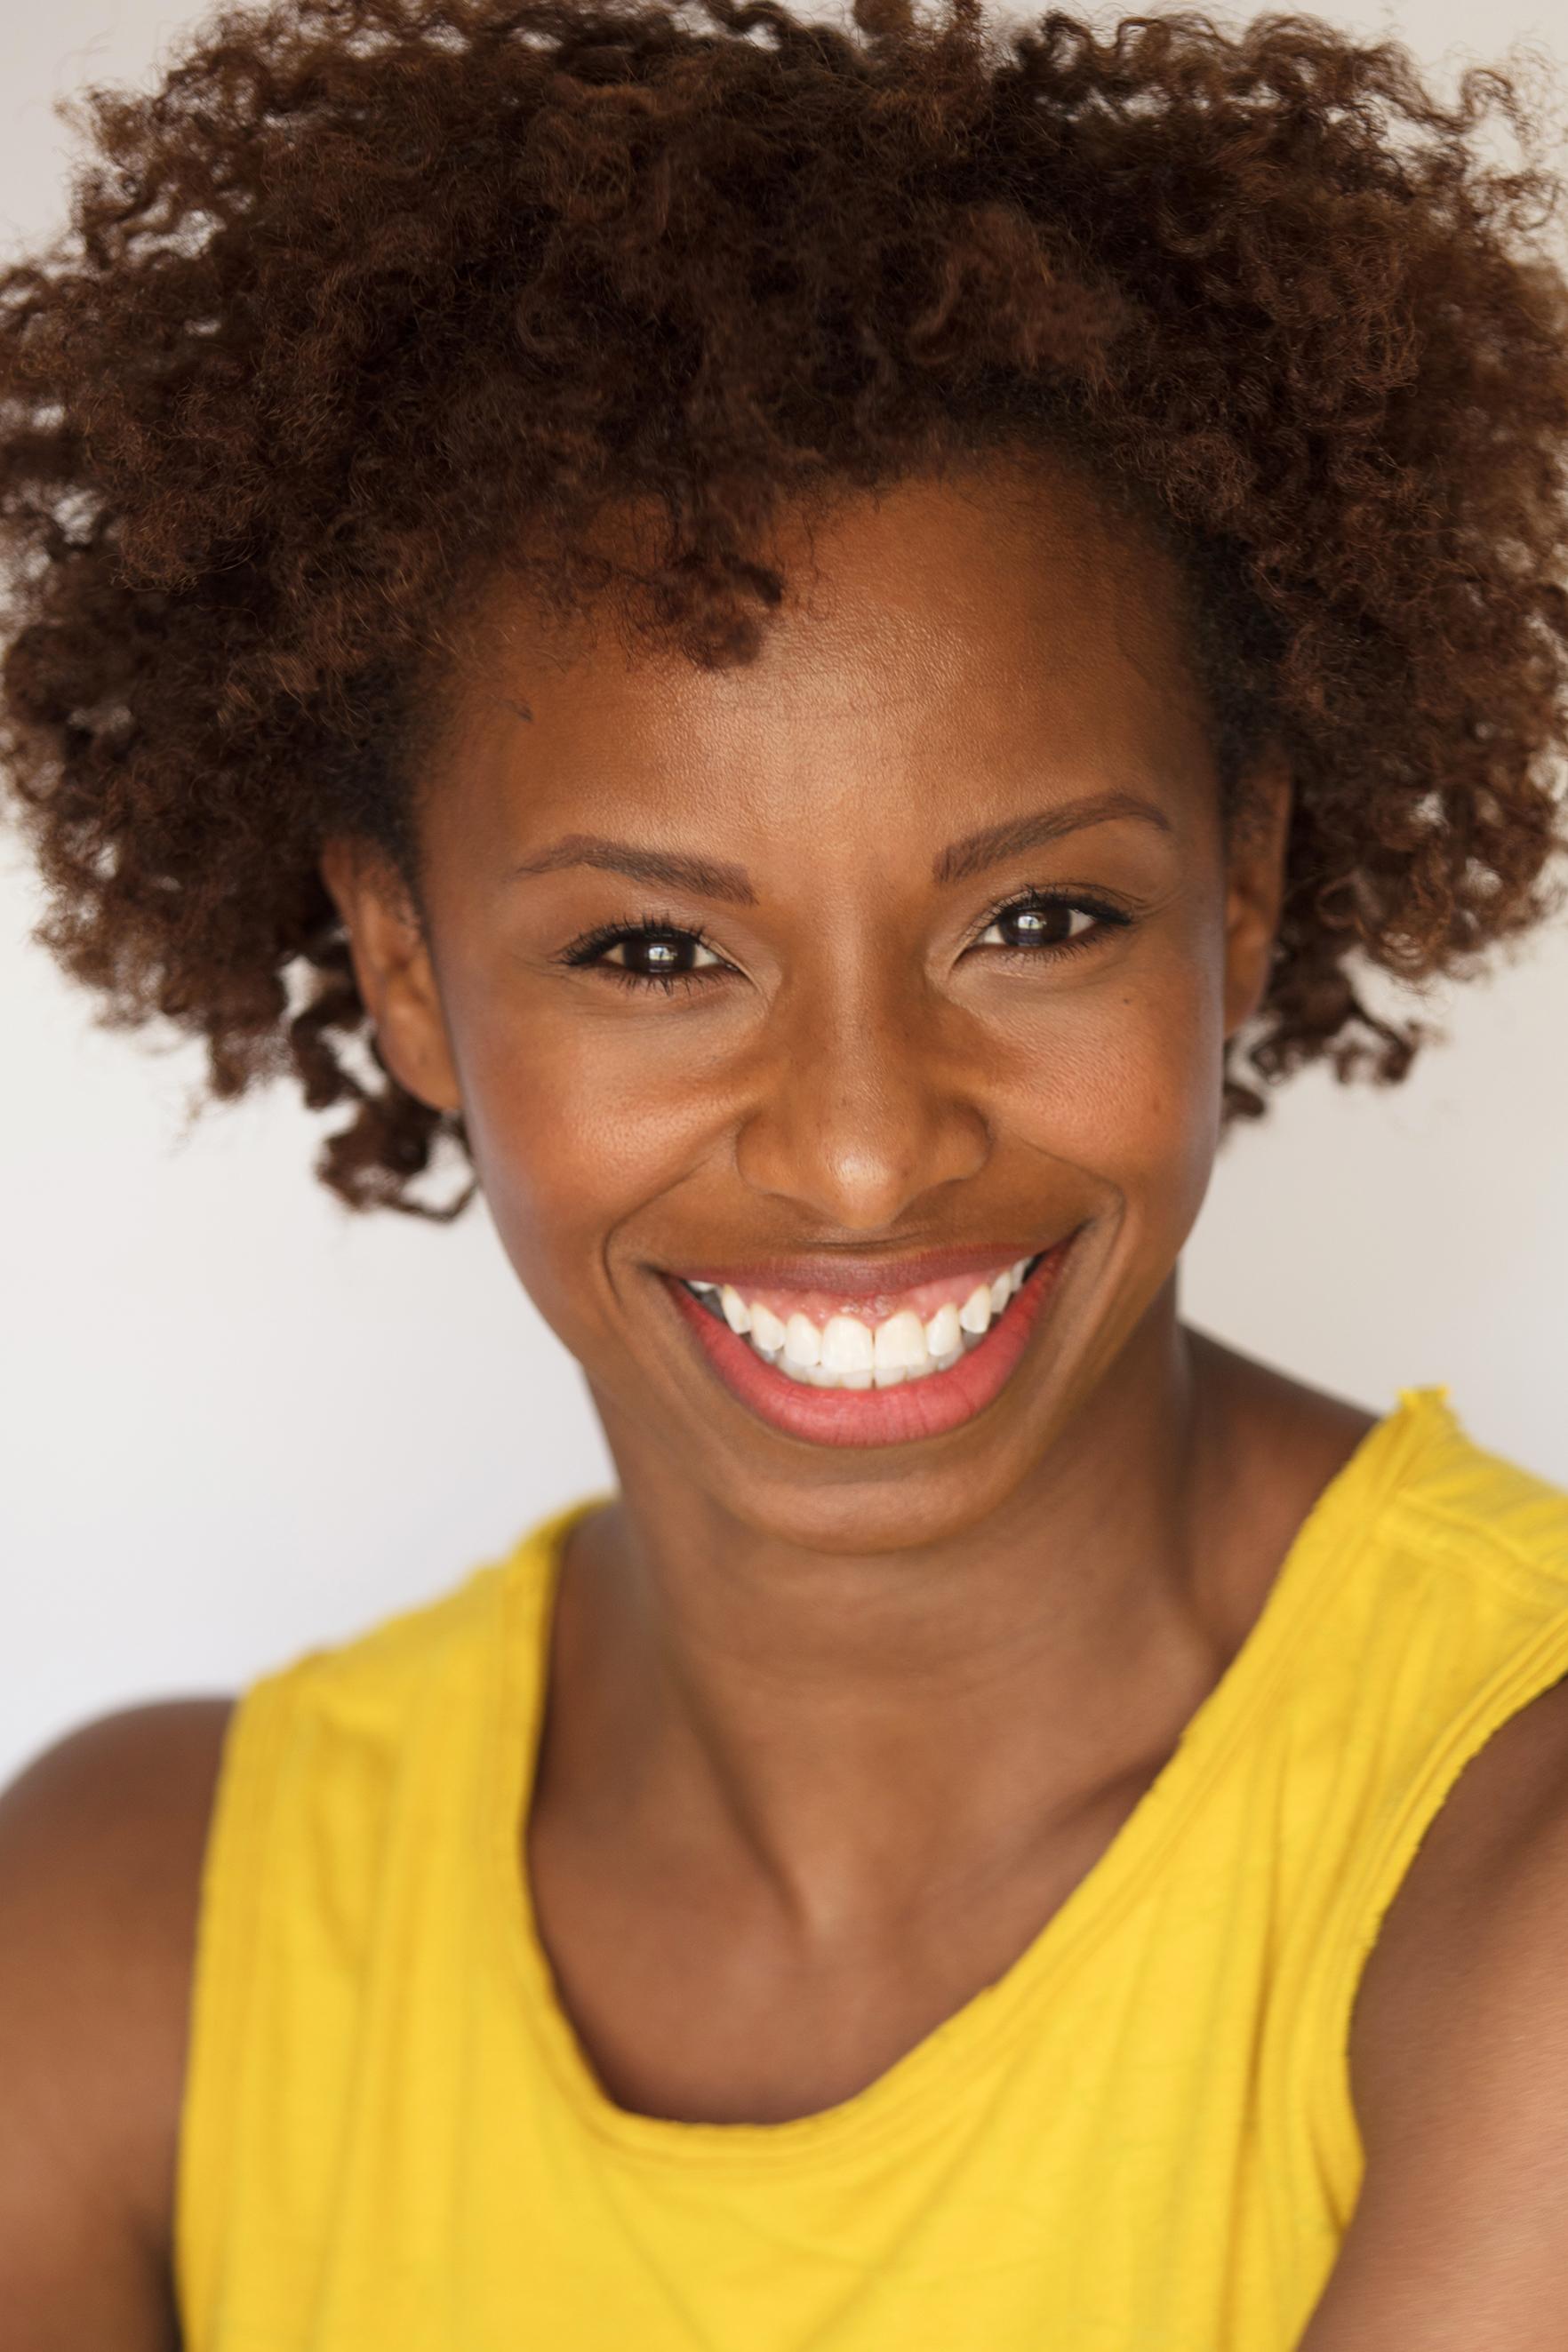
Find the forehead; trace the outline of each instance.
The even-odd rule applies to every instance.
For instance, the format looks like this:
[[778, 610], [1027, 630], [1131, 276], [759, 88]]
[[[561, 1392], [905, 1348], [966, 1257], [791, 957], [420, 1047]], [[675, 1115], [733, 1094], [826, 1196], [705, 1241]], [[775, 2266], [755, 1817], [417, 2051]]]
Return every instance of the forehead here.
[[631, 643], [602, 614], [547, 625], [524, 593], [501, 582], [479, 607], [459, 654], [453, 702], [451, 783], [464, 800], [465, 835], [493, 831], [507, 843], [556, 823], [606, 826], [641, 809], [760, 835], [809, 831], [825, 842], [885, 814], [891, 794], [910, 829], [1005, 817], [1021, 803], [1110, 787], [1144, 791], [1180, 809], [1213, 796], [1212, 753], [1177, 565], [1155, 535], [1066, 462], [1042, 459], [1026, 466], [994, 461], [838, 498], [827, 508], [784, 516], [767, 551], [785, 576], [784, 602], [764, 619], [759, 656], [746, 665], [704, 671], [679, 653]]

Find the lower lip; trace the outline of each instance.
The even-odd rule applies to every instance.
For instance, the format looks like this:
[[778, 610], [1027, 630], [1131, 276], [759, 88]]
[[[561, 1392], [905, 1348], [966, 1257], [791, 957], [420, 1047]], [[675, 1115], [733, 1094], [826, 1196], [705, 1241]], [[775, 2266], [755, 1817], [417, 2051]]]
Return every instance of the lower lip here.
[[665, 1276], [665, 1283], [712, 1368], [731, 1392], [764, 1421], [788, 1434], [826, 1445], [881, 1445], [936, 1437], [968, 1423], [994, 1401], [1014, 1370], [1057, 1284], [1072, 1235], [1047, 1252], [981, 1342], [947, 1370], [883, 1390], [822, 1390], [795, 1381], [759, 1357], [747, 1342], [702, 1307], [677, 1277]]

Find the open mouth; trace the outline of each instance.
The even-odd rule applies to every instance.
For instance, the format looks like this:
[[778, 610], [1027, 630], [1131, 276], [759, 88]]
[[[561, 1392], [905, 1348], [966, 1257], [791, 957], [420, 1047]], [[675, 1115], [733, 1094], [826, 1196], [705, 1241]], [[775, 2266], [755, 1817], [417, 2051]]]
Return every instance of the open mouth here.
[[910, 1302], [875, 1321], [845, 1310], [826, 1317], [801, 1311], [780, 1312], [789, 1303], [778, 1295], [749, 1297], [732, 1286], [676, 1277], [703, 1310], [744, 1340], [754, 1355], [800, 1384], [826, 1390], [889, 1388], [947, 1371], [975, 1349], [1007, 1314], [1017, 1294], [1046, 1255], [1044, 1250], [999, 1270], [988, 1280], [924, 1285], [925, 1292], [948, 1294], [930, 1299], [912, 1292]]
[[937, 1438], [976, 1418], [1003, 1391], [1051, 1299], [1077, 1234], [980, 1277], [973, 1274], [923, 1285], [847, 1309], [849, 1303], [826, 1292], [751, 1292], [734, 1285], [662, 1272], [663, 1286], [713, 1375], [752, 1414], [794, 1438], [836, 1446], [873, 1446]]

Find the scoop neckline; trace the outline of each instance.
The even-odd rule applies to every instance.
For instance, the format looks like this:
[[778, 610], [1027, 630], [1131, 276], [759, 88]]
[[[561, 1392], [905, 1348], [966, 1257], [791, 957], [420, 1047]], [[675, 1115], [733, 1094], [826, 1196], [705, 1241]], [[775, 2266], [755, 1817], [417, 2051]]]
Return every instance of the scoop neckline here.
[[536, 1769], [560, 1570], [571, 1528], [616, 1495], [605, 1488], [548, 1516], [502, 1563], [492, 1706], [491, 1909], [510, 1972], [556, 2088], [584, 2127], [626, 2156], [669, 2164], [784, 2167], [868, 2147], [927, 2106], [937, 2127], [943, 2122], [942, 2084], [992, 2058], [1007, 2037], [1022, 2030], [1045, 1987], [1125, 1913], [1287, 1666], [1295, 1623], [1310, 1606], [1323, 1604], [1355, 1567], [1413, 1457], [1438, 1435], [1458, 1433], [1446, 1386], [1400, 1390], [1398, 1403], [1368, 1430], [1304, 1516], [1241, 1647], [1183, 1728], [1174, 1749], [1095, 1862], [1009, 1966], [858, 2091], [822, 2110], [773, 2123], [689, 2121], [643, 2115], [616, 2105], [601, 2084], [564, 2009], [538, 1929], [523, 1832]]

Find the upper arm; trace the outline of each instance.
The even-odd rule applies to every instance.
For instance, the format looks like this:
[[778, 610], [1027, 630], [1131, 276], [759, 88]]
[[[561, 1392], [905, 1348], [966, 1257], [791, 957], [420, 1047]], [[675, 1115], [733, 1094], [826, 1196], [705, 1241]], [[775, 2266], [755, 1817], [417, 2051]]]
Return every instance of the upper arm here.
[[230, 1701], [201, 1698], [132, 1708], [90, 1721], [46, 1749], [0, 1794], [0, 2302], [8, 2352], [167, 2352], [178, 2343], [170, 2282], [173, 2191], [201, 1865]]
[[1363, 1976], [1350, 2042], [1352, 2096], [1366, 2158], [1363, 2189], [1334, 2272], [1300, 2352], [1558, 2352], [1568, 2338], [1568, 1682], [1534, 1701], [1498, 1730], [1464, 1771], [1434, 1822], [1387, 1915]]

